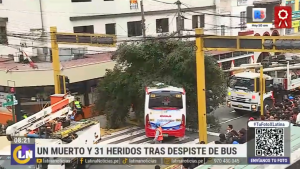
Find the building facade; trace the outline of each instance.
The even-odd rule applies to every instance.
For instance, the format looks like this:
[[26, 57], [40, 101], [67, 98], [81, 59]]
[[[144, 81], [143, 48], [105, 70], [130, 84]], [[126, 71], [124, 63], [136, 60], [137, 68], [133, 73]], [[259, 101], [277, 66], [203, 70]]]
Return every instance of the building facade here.
[[[16, 54], [17, 48], [20, 43], [27, 42], [27, 46], [50, 46], [49, 38], [44, 38], [49, 36], [50, 27], [56, 25], [58, 32], [77, 33], [115, 34], [120, 42], [127, 39], [142, 38], [141, 9], [140, 1], [132, 0], [101, 0], [97, 1], [87, 0], [41, 0], [37, 1], [27, 0], [2, 0], [0, 6], [0, 33], [7, 33], [8, 37], [2, 37], [2, 45], [6, 41], [10, 46], [0, 46], [0, 55]], [[210, 1], [202, 0], [197, 1], [189, 0], [181, 0], [180, 13], [182, 17], [178, 19], [178, 6], [174, 3], [177, 1], [156, 1], [148, 0], [143, 3], [145, 18], [146, 36], [156, 36], [162, 34], [169, 34], [177, 31], [177, 27], [180, 23], [183, 29], [191, 30], [192, 28], [202, 27], [207, 30], [206, 33], [214, 35], [216, 31], [212, 29], [215, 24], [215, 15], [204, 15], [207, 13], [214, 14], [216, 9], [215, 0]], [[89, 50], [114, 50], [116, 49], [98, 48], [88, 47]], [[183, 31], [183, 34], [194, 34], [190, 31]], [[28, 38], [23, 38], [26, 33], [32, 35]], [[60, 45], [60, 47], [75, 47], [70, 45]]]
[[[232, 36], [238, 36], [236, 35], [243, 36], [283, 36], [289, 33], [290, 34], [298, 31], [298, 26], [299, 22], [295, 19], [293, 22], [293, 29], [283, 29], [267, 28], [265, 29], [261, 28], [255, 29], [246, 27], [246, 14], [247, 6], [261, 7], [265, 7], [270, 5], [274, 6], [279, 5], [285, 6], [286, 5], [292, 6], [293, 10], [299, 10], [299, 0], [292, 1], [280, 0], [225, 0], [220, 2], [219, 9], [216, 9], [220, 12], [221, 16], [217, 18], [220, 26], [221, 24], [221, 29], [218, 33], [219, 35]], [[274, 53], [256, 52], [254, 54], [254, 60], [253, 58], [254, 63], [259, 62], [266, 56], [274, 55]], [[293, 18], [298, 17], [300, 20], [300, 10], [299, 15], [297, 17], [294, 11]], [[229, 15], [229, 18], [224, 16]]]
[[300, 23], [299, 25], [300, 19], [300, 10], [299, 6], [300, 6], [299, 0], [286, 0], [286, 3], [285, 1], [286, 6], [291, 6], [292, 8], [292, 21], [293, 19], [292, 24], [293, 28], [289, 29], [286, 29], [286, 35], [288, 35], [300, 32]]
[[[142, 39], [142, 26], [141, 22], [142, 18], [140, 1], [132, 0], [101, 0], [97, 1], [93, 0], [40, 0], [36, 1], [28, 0], [1, 0], [0, 5], [0, 90], [3, 96], [9, 92], [10, 87], [14, 87], [17, 92], [16, 96], [19, 103], [15, 108], [18, 113], [22, 108], [32, 113], [43, 108], [49, 100], [49, 95], [53, 94], [53, 73], [51, 61], [50, 38], [50, 26], [56, 26], [58, 32], [73, 33], [81, 33], [104, 34], [116, 35], [118, 43], [130, 39]], [[181, 0], [180, 11], [176, 2], [145, 0], [143, 5], [144, 9], [145, 20], [146, 36], [155, 36], [172, 34], [177, 31], [179, 24], [183, 35], [191, 35], [195, 33], [191, 30], [195, 28], [204, 28], [206, 34], [216, 34], [217, 30], [213, 29], [215, 25], [215, 13], [216, 8], [215, 1], [207, 1]], [[93, 90], [97, 84], [99, 79], [104, 76], [106, 69], [112, 69], [116, 63], [110, 59], [111, 54], [106, 52], [117, 50], [113, 47], [99, 47], [68, 45], [64, 44], [59, 46], [59, 52], [61, 64], [61, 74], [68, 76], [71, 82], [70, 87], [70, 91], [76, 91], [84, 105], [93, 104], [95, 91]], [[0, 112], [5, 112], [9, 113], [11, 108], [5, 108], [0, 106]], [[22, 60], [30, 58], [29, 64]]]

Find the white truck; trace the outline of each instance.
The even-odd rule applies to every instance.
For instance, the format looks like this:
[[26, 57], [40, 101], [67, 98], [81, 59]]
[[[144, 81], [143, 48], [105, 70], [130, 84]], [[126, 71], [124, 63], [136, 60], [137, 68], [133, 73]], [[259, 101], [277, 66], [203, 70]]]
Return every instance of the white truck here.
[[[253, 66], [254, 67], [259, 67], [259, 64], [252, 64], [242, 65], [238, 67], [231, 69], [232, 71], [239, 70], [245, 70], [242, 72], [236, 73], [230, 77], [228, 87], [227, 106], [233, 108], [237, 113], [244, 112], [255, 112], [260, 111], [260, 95], [263, 94], [263, 100], [264, 112], [269, 109], [272, 104], [277, 101], [280, 102], [290, 94], [296, 91], [300, 86], [300, 64], [289, 65], [289, 63], [285, 64], [272, 63], [268, 68], [263, 68], [263, 75], [264, 79], [263, 84], [263, 93], [260, 92], [260, 75], [259, 71], [253, 71]], [[246, 68], [251, 68], [252, 70], [250, 71]]]
[[[69, 121], [69, 117], [73, 112], [70, 104], [72, 104], [74, 100], [74, 96], [56, 95], [52, 95], [51, 98], [52, 105], [31, 116], [8, 127], [6, 130], [7, 139], [5, 138], [6, 143], [5, 147], [1, 148], [0, 155], [10, 155], [11, 150], [10, 146], [10, 142], [14, 137], [21, 136], [28, 136], [30, 131], [36, 130], [38, 134], [41, 134], [40, 129], [47, 126], [51, 126], [50, 123], [62, 121], [66, 122], [71, 122], [66, 126], [59, 126], [59, 129], [54, 127], [49, 135], [44, 133], [37, 138], [35, 138], [35, 144], [51, 145], [52, 144], [56, 145], [59, 144], [82, 145], [86, 144], [90, 145], [93, 144], [97, 144], [101, 140], [100, 129], [100, 122], [92, 119], [77, 122], [73, 121]], [[72, 163], [60, 164], [62, 165], [42, 163], [44, 164], [37, 164], [33, 169], [73, 169], [77, 167], [77, 159], [72, 159]], [[12, 166], [10, 160], [0, 160], [0, 166], [9, 169], [20, 168], [20, 166]], [[1, 145], [4, 140], [2, 136]]]

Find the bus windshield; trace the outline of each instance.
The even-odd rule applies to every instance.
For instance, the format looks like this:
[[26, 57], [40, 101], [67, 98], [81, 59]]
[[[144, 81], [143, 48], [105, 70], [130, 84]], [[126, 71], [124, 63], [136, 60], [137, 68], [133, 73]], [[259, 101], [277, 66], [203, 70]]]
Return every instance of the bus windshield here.
[[149, 93], [149, 106], [148, 104], [149, 109], [162, 108], [170, 108], [181, 109], [183, 108], [183, 104], [182, 93], [178, 92], [173, 92], [168, 91], [164, 92], [153, 92]]
[[233, 77], [230, 79], [229, 86], [230, 88], [237, 89], [252, 91], [254, 91], [254, 79], [245, 78], [241, 77]]

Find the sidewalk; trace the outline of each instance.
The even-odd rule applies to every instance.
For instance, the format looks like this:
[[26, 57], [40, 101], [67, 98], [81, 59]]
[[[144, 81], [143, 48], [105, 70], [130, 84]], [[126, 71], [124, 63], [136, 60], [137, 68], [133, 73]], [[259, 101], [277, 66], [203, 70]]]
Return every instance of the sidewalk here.
[[107, 119], [106, 121], [106, 117], [105, 115], [101, 115], [99, 116], [93, 117], [94, 119], [99, 121], [100, 123], [100, 128], [101, 126], [100, 130], [101, 136], [107, 135], [111, 135], [113, 133], [129, 128], [133, 126], [134, 125], [128, 124], [130, 123], [125, 123], [124, 126], [121, 127], [117, 129], [106, 129]]

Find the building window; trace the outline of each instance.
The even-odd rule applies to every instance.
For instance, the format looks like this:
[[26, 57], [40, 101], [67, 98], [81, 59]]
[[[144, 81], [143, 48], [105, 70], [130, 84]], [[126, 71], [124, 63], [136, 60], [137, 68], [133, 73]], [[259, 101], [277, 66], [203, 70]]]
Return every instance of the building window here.
[[246, 11], [242, 11], [244, 12], [240, 12], [240, 24], [241, 30], [245, 30], [246, 28]]
[[93, 0], [71, 0], [71, 2], [91, 2]]
[[192, 18], [192, 27], [193, 29], [198, 28], [204, 28], [205, 24], [205, 16], [203, 15], [193, 15]]
[[131, 22], [127, 22], [128, 36], [129, 37], [138, 36], [142, 36], [142, 22], [140, 21], [135, 21]]
[[0, 26], [0, 44], [7, 44], [8, 41], [7, 38], [6, 26]]
[[225, 25], [221, 25], [221, 36], [225, 36]]
[[[184, 25], [184, 19], [181, 17], [180, 21], [181, 19], [181, 30], [183, 30], [185, 26]], [[177, 21], [179, 21], [177, 16], [176, 19], [176, 24], [178, 29], [179, 27], [179, 22]]]
[[160, 19], [156, 19], [156, 32], [158, 33], [162, 33], [169, 32], [169, 19], [167, 18], [164, 18]]
[[130, 0], [130, 9], [138, 9], [138, 1], [136, 0]]
[[74, 33], [88, 33], [93, 34], [94, 32], [94, 26], [92, 25], [88, 25], [90, 26], [81, 26], [73, 27]]
[[115, 35], [116, 33], [116, 24], [115, 23], [111, 23], [109, 24], [105, 24], [106, 34], [108, 34]]

